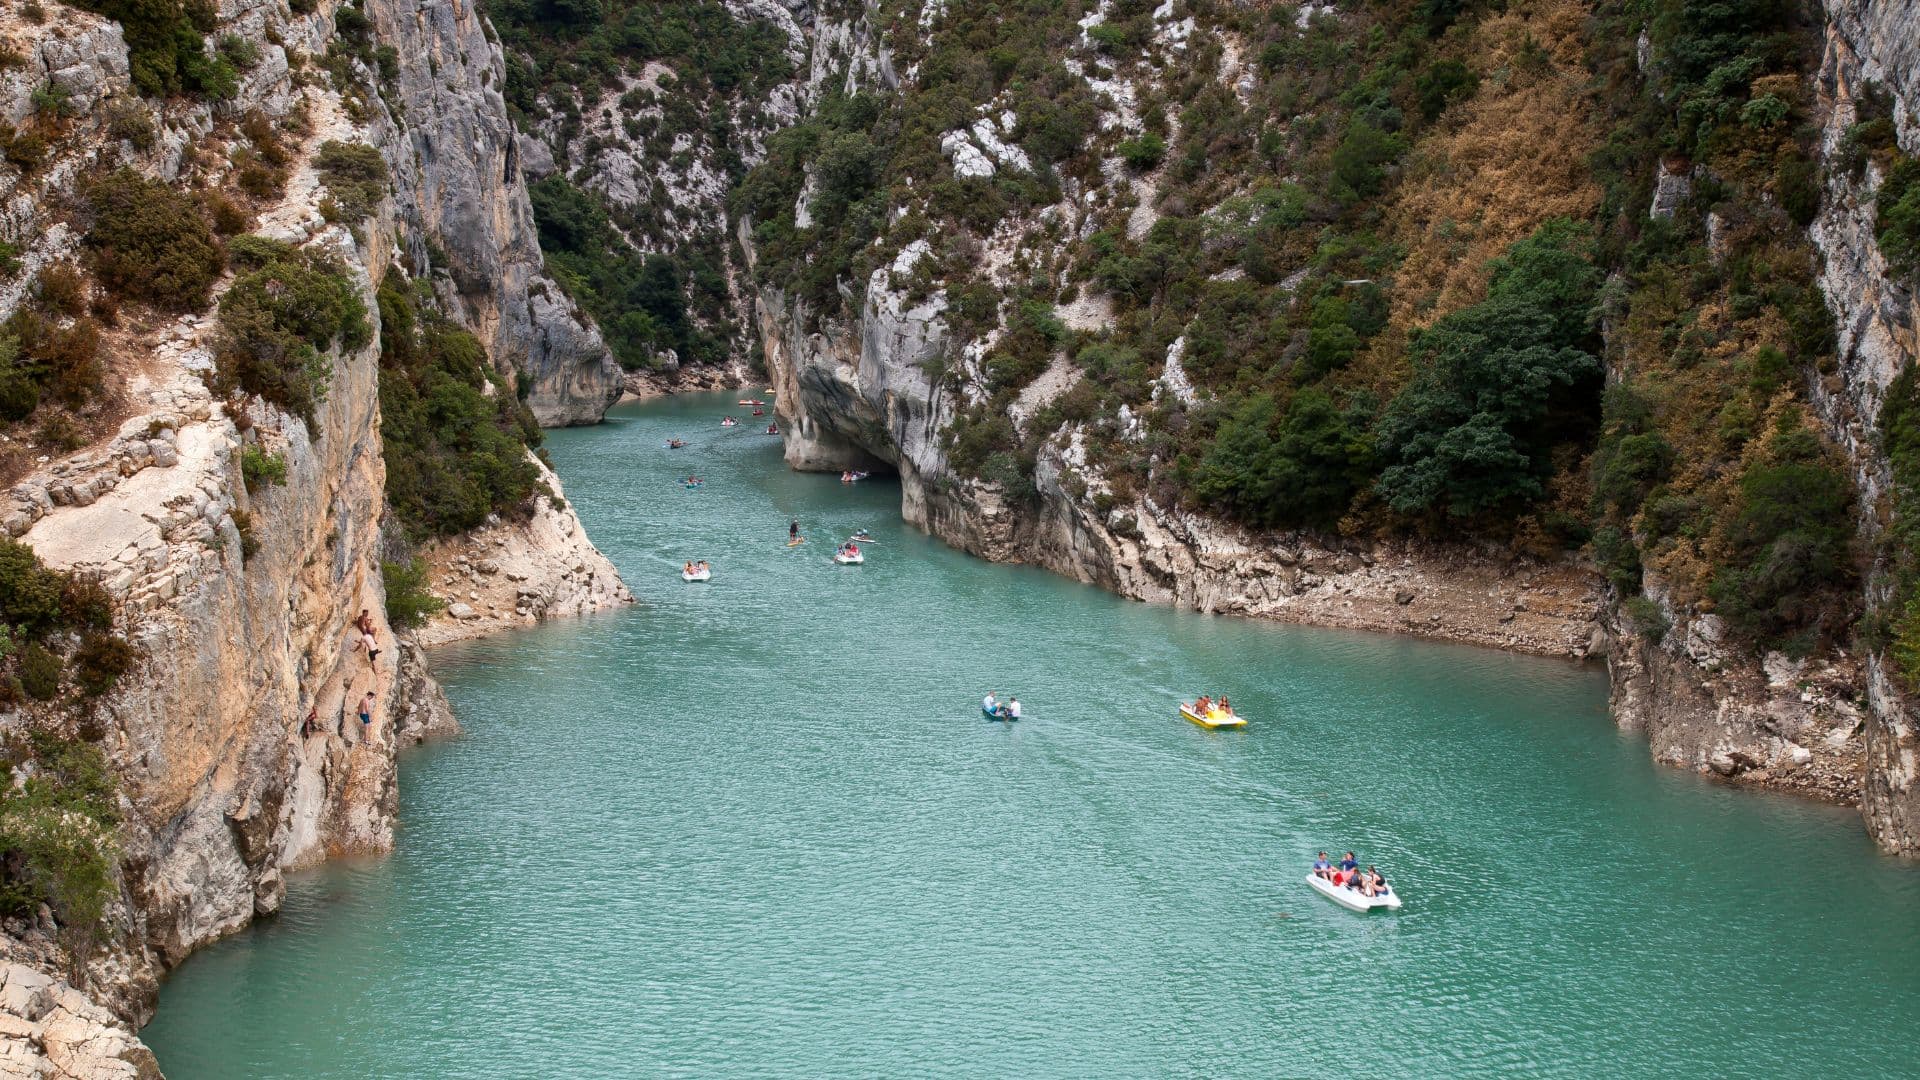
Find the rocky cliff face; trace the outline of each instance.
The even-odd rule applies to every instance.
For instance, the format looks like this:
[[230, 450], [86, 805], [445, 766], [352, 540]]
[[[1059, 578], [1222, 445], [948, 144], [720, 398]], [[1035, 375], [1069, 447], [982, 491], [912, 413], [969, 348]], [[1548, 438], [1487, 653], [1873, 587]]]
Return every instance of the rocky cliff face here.
[[[219, 27], [258, 50], [236, 101], [276, 122], [302, 116], [284, 194], [259, 210], [253, 230], [336, 259], [376, 322], [370, 346], [324, 356], [326, 393], [308, 422], [254, 399], [219, 397], [208, 386], [217, 319], [129, 314], [111, 335], [108, 364], [126, 417], [112, 437], [71, 456], [48, 455], [9, 492], [0, 523], [51, 565], [103, 582], [141, 659], [91, 714], [119, 783], [122, 812], [120, 901], [110, 906], [108, 941], [70, 984], [48, 974], [75, 964], [55, 938], [52, 917], [8, 921], [0, 996], [0, 1075], [157, 1077], [155, 1062], [131, 1031], [151, 1013], [160, 975], [194, 949], [279, 908], [288, 872], [340, 854], [385, 852], [393, 846], [398, 748], [457, 728], [417, 643], [387, 626], [381, 564], [386, 473], [381, 436], [376, 287], [392, 272], [430, 279], [444, 309], [485, 344], [503, 393], [521, 382], [535, 411], [550, 423], [594, 421], [618, 392], [617, 373], [590, 322], [571, 311], [544, 276], [499, 87], [502, 61], [471, 6], [373, 2], [372, 33], [407, 58], [377, 96], [302, 73], [336, 41], [334, 6], [297, 16], [279, 4], [227, 5]], [[144, 149], [116, 141], [107, 124], [114, 106], [135, 100], [123, 38], [115, 24], [66, 8], [45, 24], [6, 18], [0, 31], [38, 66], [0, 81], [0, 111], [26, 116], [28, 95], [52, 81], [76, 104], [47, 165], [29, 177], [14, 173], [0, 228], [21, 248], [23, 269], [0, 300], [18, 305], [34, 272], [75, 252], [80, 234], [65, 212], [83, 175], [117, 159], [151, 175], [211, 186], [221, 181], [236, 108], [176, 101], [153, 113], [157, 130]], [[533, 551], [520, 581], [543, 598], [540, 614], [564, 614], [631, 599], [569, 511], [543, 499], [523, 540]], [[374, 144], [386, 159], [393, 187], [359, 228], [327, 222], [315, 152], [324, 140]], [[250, 487], [241, 474], [243, 447], [279, 457], [286, 476]], [[354, 626], [363, 611], [374, 626], [370, 640]], [[356, 717], [369, 694], [371, 723]], [[0, 729], [27, 722], [7, 712]]]
[[[1837, 319], [1840, 369], [1818, 387], [1817, 398], [1830, 433], [1848, 449], [1863, 504], [1863, 533], [1874, 542], [1885, 527], [1882, 507], [1890, 497], [1891, 477], [1875, 436], [1884, 394], [1897, 375], [1920, 359], [1913, 284], [1894, 279], [1875, 243], [1872, 197], [1883, 177], [1871, 162], [1858, 179], [1842, 167], [1832, 170], [1822, 210], [1810, 233], [1824, 260], [1819, 283]], [[1839, 154], [1846, 131], [1856, 118], [1857, 97], [1870, 82], [1890, 93], [1899, 145], [1909, 154], [1920, 154], [1920, 3], [1828, 0], [1824, 55], [1815, 82], [1823, 114], [1823, 150], [1830, 162]], [[1884, 653], [1868, 654], [1855, 687], [1865, 691], [1865, 761], [1862, 809], [1870, 830], [1884, 847], [1907, 854], [1920, 854], [1920, 732], [1916, 732], [1915, 705], [1893, 682]], [[1870, 577], [1869, 591], [1885, 587]]]
[[509, 381], [526, 380], [528, 405], [545, 427], [597, 422], [621, 392], [620, 373], [591, 319], [572, 305], [546, 272], [521, 171], [518, 148], [501, 93], [506, 71], [499, 49], [487, 38], [481, 15], [471, 3], [432, 4], [413, 0], [369, 0], [368, 9], [378, 39], [404, 58], [391, 82], [400, 126], [386, 155], [397, 174], [402, 216], [416, 226], [405, 242], [416, 265], [428, 265], [430, 238], [447, 263], [435, 282], [444, 302], [486, 343], [497, 367]]
[[[1646, 734], [1657, 760], [1699, 772], [1860, 806], [1871, 834], [1888, 851], [1916, 852], [1915, 725], [1879, 657], [1837, 648], [1803, 660], [1736, 644], [1722, 618], [1673, 605], [1653, 574], [1646, 595], [1673, 625], [1663, 636], [1645, 631], [1588, 565], [1481, 546], [1423, 542], [1345, 542], [1297, 534], [1259, 535], [1164, 505], [1150, 492], [1109, 481], [1080, 424], [1070, 422], [1040, 446], [1027, 496], [964, 474], [948, 458], [962, 415], [988, 404], [992, 381], [983, 361], [1009, 323], [956, 341], [948, 293], [911, 280], [936, 255], [925, 240], [911, 240], [862, 281], [840, 288], [851, 314], [817, 311], [762, 274], [755, 309], [790, 464], [801, 469], [890, 468], [902, 477], [904, 518], [954, 545], [989, 558], [1029, 562], [1148, 601], [1321, 624], [1412, 633], [1552, 655], [1608, 656], [1618, 722]], [[1839, 365], [1813, 392], [1829, 433], [1847, 454], [1866, 502], [1863, 529], [1874, 531], [1872, 506], [1889, 485], [1872, 431], [1882, 391], [1916, 353], [1911, 293], [1888, 275], [1873, 242], [1872, 175], [1858, 184], [1836, 175], [1810, 232], [1824, 262], [1820, 280], [1839, 327]], [[1850, 89], [1868, 77], [1894, 89], [1903, 145], [1912, 147], [1920, 54], [1912, 5], [1831, 2], [1818, 88], [1829, 156], [1850, 122]], [[1136, 239], [1153, 227], [1156, 176], [1131, 177], [1111, 161], [1101, 186], [1083, 191], [1067, 179], [1060, 204], [1002, 222], [976, 255], [991, 280], [1011, 294], [1046, 262], [1030, 246], [1039, 235], [1067, 243], [1091, 229], [1089, 208], [1113, 199], [1134, 207], [1125, 231]], [[828, 86], [888, 87], [886, 58], [858, 35], [815, 34], [808, 101]], [[956, 176], [988, 177], [1031, 167], [992, 116], [940, 142]], [[1060, 357], [1003, 409], [1017, 432], [1069, 390], [1081, 375]], [[1139, 131], [1136, 105], [1155, 96], [1156, 86], [1090, 70], [1089, 83], [1105, 96], [1102, 127]], [[1181, 337], [1161, 360], [1149, 409], [1193, 404]], [[1074, 330], [1110, 328], [1111, 310], [1085, 288], [1057, 313]], [[1202, 40], [1171, 4], [1153, 13], [1156, 42], [1168, 48]], [[1242, 95], [1246, 86], [1230, 34], [1217, 70]], [[1147, 446], [1141, 419], [1123, 407], [1117, 421], [1124, 442]], [[1686, 199], [1668, 178], [1666, 215]], [[752, 258], [750, 222], [738, 236]], [[815, 187], [810, 176], [795, 223]], [[1099, 25], [1105, 4], [1081, 25]]]

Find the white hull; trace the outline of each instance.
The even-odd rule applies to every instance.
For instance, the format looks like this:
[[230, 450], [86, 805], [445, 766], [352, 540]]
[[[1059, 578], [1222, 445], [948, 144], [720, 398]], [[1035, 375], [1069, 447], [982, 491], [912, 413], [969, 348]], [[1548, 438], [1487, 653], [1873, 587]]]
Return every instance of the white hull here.
[[1363, 912], [1378, 908], [1392, 910], [1401, 907], [1400, 896], [1390, 888], [1385, 894], [1369, 897], [1356, 890], [1335, 885], [1310, 873], [1305, 880], [1317, 892], [1336, 903], [1351, 910]]
[[849, 556], [840, 554], [836, 554], [834, 558], [837, 563], [844, 564], [853, 564], [855, 565], [864, 563], [864, 555], [855, 555]]
[[684, 571], [680, 574], [685, 582], [706, 582], [710, 581], [711, 575], [710, 571], [703, 570], [690, 574]]

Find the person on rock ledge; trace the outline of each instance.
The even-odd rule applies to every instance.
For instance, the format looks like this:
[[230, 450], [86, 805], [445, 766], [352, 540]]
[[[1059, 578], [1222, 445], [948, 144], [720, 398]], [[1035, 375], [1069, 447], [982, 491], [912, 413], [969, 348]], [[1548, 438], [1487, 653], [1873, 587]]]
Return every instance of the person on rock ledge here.
[[362, 727], [362, 742], [368, 742], [371, 738], [370, 726], [375, 705], [375, 695], [370, 689], [363, 697], [360, 702], [358, 714]]
[[354, 624], [360, 635], [360, 646], [366, 650], [370, 666], [374, 664], [381, 650], [376, 647], [377, 639], [368, 609], [362, 609]]

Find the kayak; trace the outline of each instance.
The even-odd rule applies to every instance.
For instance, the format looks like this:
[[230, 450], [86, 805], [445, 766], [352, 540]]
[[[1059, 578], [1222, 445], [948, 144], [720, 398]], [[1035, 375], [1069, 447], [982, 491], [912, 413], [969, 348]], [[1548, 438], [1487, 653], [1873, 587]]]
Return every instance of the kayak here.
[[1331, 882], [1310, 873], [1307, 877], [1307, 883], [1317, 892], [1336, 903], [1351, 910], [1362, 912], [1378, 909], [1394, 910], [1401, 907], [1401, 899], [1390, 885], [1383, 893], [1370, 897], [1366, 896], [1358, 890], [1335, 885]]
[[849, 554], [842, 551], [837, 551], [833, 557], [836, 562], [844, 565], [849, 564], [856, 565], [864, 563], [864, 555], [860, 553], [855, 553]]
[[985, 718], [993, 721], [1010, 722], [1015, 722], [1018, 718], [1008, 715], [1003, 715], [990, 710], [982, 704], [981, 711]]
[[1190, 704], [1182, 703], [1179, 708], [1180, 715], [1196, 725], [1209, 729], [1245, 727], [1246, 719], [1235, 713], [1222, 713], [1217, 710], [1209, 709], [1206, 714], [1197, 713]]
[[711, 575], [710, 569], [703, 568], [690, 573], [683, 569], [681, 575], [684, 581], [694, 583], [710, 581]]
[[853, 542], [868, 544], [877, 542], [864, 533], [856, 533], [848, 539]]

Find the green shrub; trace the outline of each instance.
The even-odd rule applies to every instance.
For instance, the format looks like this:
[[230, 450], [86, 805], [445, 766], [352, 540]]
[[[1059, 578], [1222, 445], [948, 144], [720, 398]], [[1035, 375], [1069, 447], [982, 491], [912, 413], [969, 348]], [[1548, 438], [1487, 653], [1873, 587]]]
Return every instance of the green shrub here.
[[1134, 170], [1144, 172], [1156, 168], [1164, 158], [1167, 148], [1164, 139], [1156, 133], [1148, 132], [1139, 136], [1121, 141], [1117, 148], [1119, 155]]
[[331, 368], [328, 350], [352, 351], [365, 346], [372, 339], [363, 300], [344, 269], [327, 257], [285, 248], [275, 254], [271, 245], [248, 245], [249, 258], [262, 260], [259, 266], [240, 275], [220, 301], [216, 355], [219, 389], [257, 395], [312, 424], [318, 403], [324, 398]]
[[158, 180], [150, 180], [124, 167], [94, 183], [87, 191], [94, 221], [85, 238], [95, 272], [102, 284], [122, 296], [145, 301], [167, 310], [196, 311], [205, 307], [211, 287], [225, 269], [225, 256], [194, 197]]
[[9, 739], [4, 750], [11, 777], [0, 780], [0, 912], [15, 916], [31, 913], [43, 902], [51, 906], [76, 979], [101, 934], [101, 917], [116, 891], [118, 804], [112, 772], [99, 748], [38, 731]]
[[424, 624], [428, 617], [442, 609], [446, 604], [430, 592], [429, 569], [423, 560], [416, 558], [403, 563], [387, 561], [382, 563], [382, 574], [386, 598], [386, 610], [389, 623], [398, 628], [412, 628]]
[[[369, 145], [328, 140], [320, 147], [315, 159], [316, 169], [329, 192], [332, 206], [322, 208], [328, 220], [352, 224], [363, 221], [387, 194], [388, 170], [378, 151]], [[343, 7], [342, 12], [353, 10]]]
[[137, 653], [133, 646], [123, 638], [110, 633], [90, 632], [85, 634], [73, 656], [74, 678], [84, 694], [90, 697], [101, 695], [112, 689], [118, 679], [130, 669], [137, 658]]
[[1671, 627], [1671, 623], [1658, 603], [1646, 596], [1631, 596], [1624, 602], [1623, 607], [1632, 623], [1635, 630], [1656, 645], [1660, 644]]
[[63, 601], [68, 581], [67, 576], [44, 566], [30, 547], [9, 538], [0, 537], [0, 622], [23, 630], [31, 638], [38, 638], [64, 624], [66, 611]]
[[1900, 157], [1890, 171], [1876, 194], [1876, 240], [1890, 267], [1897, 273], [1904, 275], [1920, 274], [1920, 158]]
[[1296, 393], [1282, 419], [1271, 395], [1255, 394], [1223, 422], [1200, 463], [1193, 491], [1202, 501], [1233, 518], [1258, 527], [1330, 526], [1346, 512], [1356, 494], [1372, 476], [1372, 451], [1361, 423], [1337, 408], [1323, 391], [1312, 387]]
[[27, 642], [21, 649], [18, 656], [19, 676], [22, 686], [30, 696], [39, 701], [50, 701], [58, 695], [64, 671], [64, 663], [58, 655], [36, 642]]
[[287, 466], [284, 456], [266, 451], [256, 445], [246, 445], [242, 451], [241, 460], [243, 479], [247, 490], [252, 493], [268, 485], [284, 485], [287, 473]]
[[529, 458], [528, 445], [538, 443], [541, 434], [522, 403], [509, 393], [485, 394], [488, 372], [485, 350], [473, 336], [404, 291], [395, 277], [389, 277], [379, 292], [382, 337], [380, 391], [389, 503], [410, 536], [420, 540], [475, 528], [491, 513], [520, 514], [542, 489], [538, 469]]
[[137, 92], [153, 98], [176, 93], [196, 93], [219, 101], [231, 98], [237, 90], [237, 79], [227, 57], [207, 52], [204, 35], [215, 27], [216, 13], [206, 0], [83, 0], [76, 5], [121, 23], [128, 49], [131, 78]]
[[1777, 429], [1769, 438], [1766, 454], [1742, 473], [1734, 515], [1723, 530], [1729, 558], [1715, 569], [1709, 591], [1717, 612], [1743, 633], [1771, 642], [1813, 625], [1832, 611], [1832, 594], [1846, 587], [1854, 576], [1849, 547], [1853, 532], [1851, 486], [1813, 432], [1797, 424]]

